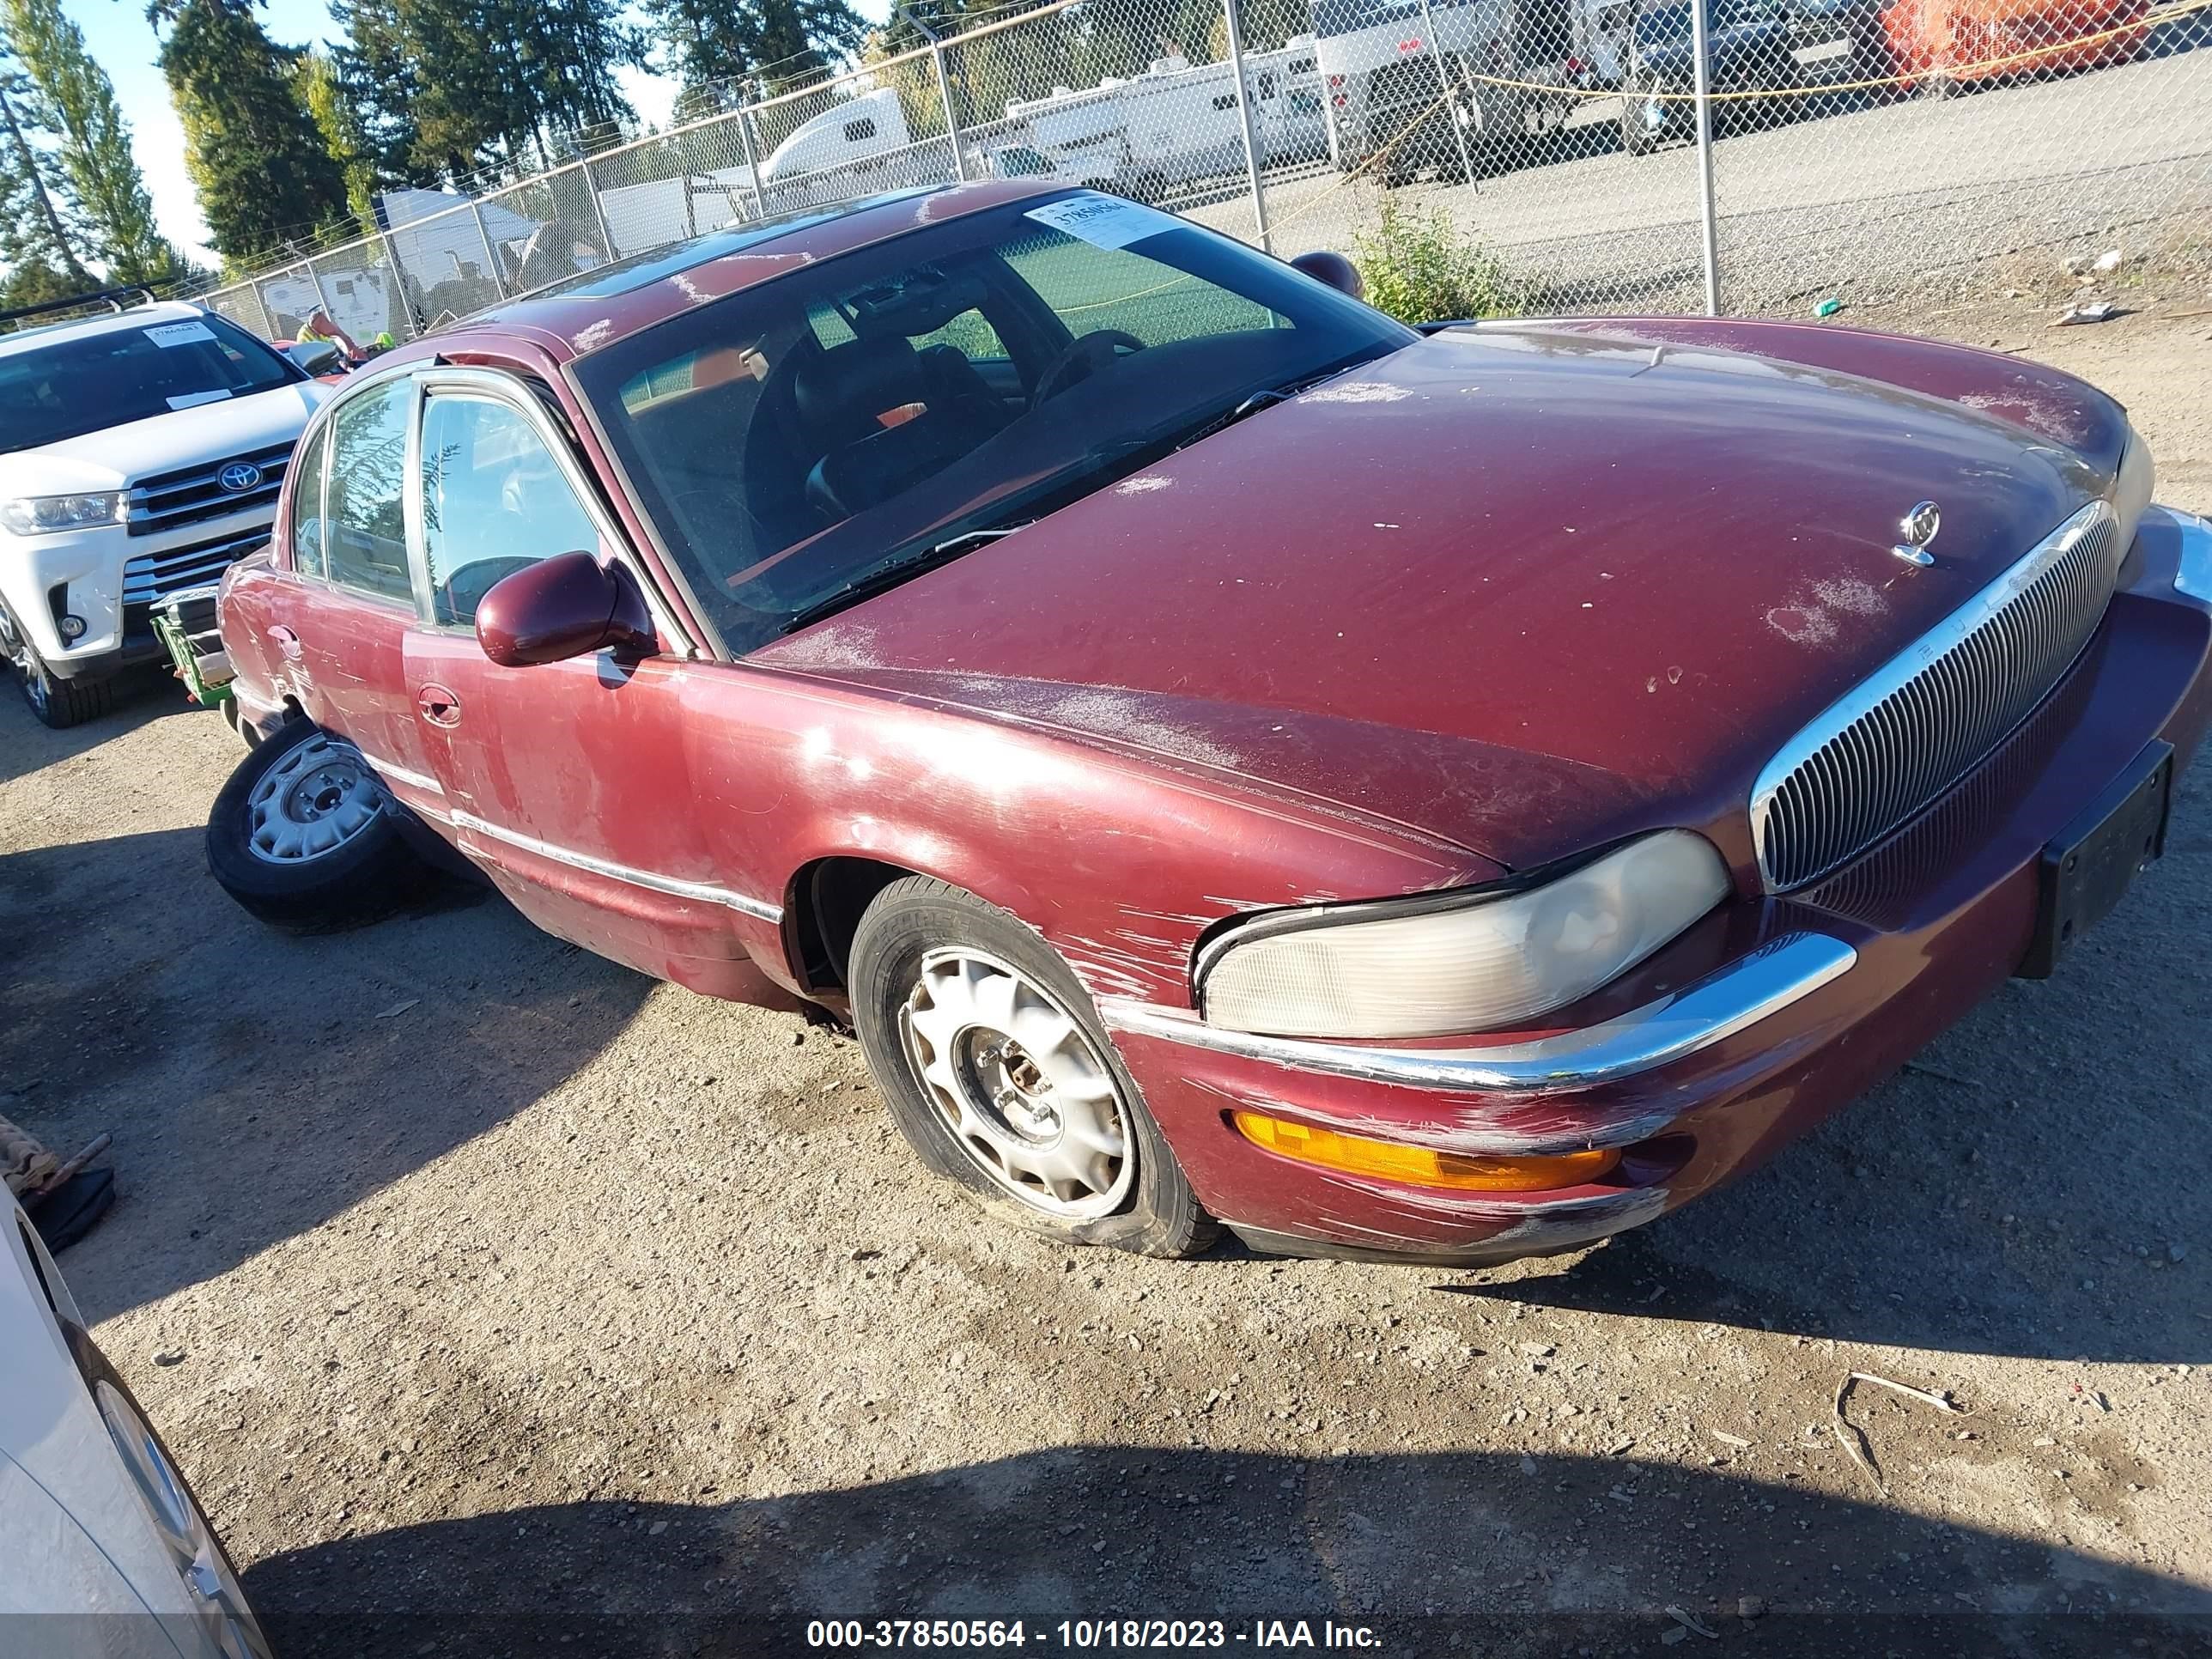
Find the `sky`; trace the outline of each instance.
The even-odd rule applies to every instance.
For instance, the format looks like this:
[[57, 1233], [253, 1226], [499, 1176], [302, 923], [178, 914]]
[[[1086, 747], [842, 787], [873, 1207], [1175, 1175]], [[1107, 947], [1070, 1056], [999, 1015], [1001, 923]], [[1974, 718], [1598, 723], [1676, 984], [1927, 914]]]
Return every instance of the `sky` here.
[[[156, 62], [159, 44], [141, 0], [64, 0], [64, 9], [84, 32], [90, 52], [109, 76], [132, 129], [133, 147], [163, 234], [205, 265], [219, 266], [220, 261], [207, 246], [207, 230], [184, 165], [185, 139]], [[266, 0], [263, 23], [273, 39], [289, 46], [328, 43], [341, 34], [322, 0]], [[642, 121], [666, 125], [677, 85], [666, 77], [627, 68], [617, 72], [623, 90]], [[887, 15], [890, 0], [859, 0], [855, 9], [873, 21]]]

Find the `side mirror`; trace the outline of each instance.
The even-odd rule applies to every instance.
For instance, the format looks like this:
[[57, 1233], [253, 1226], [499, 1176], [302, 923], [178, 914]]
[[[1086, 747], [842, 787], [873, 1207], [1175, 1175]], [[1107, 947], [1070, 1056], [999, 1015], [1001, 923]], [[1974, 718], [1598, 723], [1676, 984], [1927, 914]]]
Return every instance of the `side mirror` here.
[[620, 565], [603, 562], [592, 552], [568, 552], [533, 563], [500, 580], [483, 596], [475, 609], [475, 631], [486, 656], [504, 667], [555, 662], [609, 648], [634, 659], [653, 654], [658, 645], [650, 611], [634, 579]]
[[310, 375], [319, 376], [341, 370], [345, 366], [340, 348], [331, 341], [314, 340], [295, 342], [284, 349], [296, 365]]
[[1299, 255], [1290, 261], [1291, 266], [1309, 276], [1358, 300], [1364, 301], [1364, 282], [1354, 262], [1342, 254], [1330, 250], [1315, 250]]

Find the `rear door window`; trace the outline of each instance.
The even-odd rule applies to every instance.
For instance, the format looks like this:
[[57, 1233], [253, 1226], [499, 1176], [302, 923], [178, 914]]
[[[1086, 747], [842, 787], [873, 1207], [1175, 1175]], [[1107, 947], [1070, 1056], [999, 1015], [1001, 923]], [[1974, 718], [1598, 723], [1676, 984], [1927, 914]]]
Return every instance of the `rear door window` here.
[[416, 390], [413, 380], [401, 378], [366, 393], [340, 407], [331, 422], [324, 535], [326, 572], [333, 583], [379, 597], [405, 601], [412, 598], [406, 547], [404, 500], [408, 429]]

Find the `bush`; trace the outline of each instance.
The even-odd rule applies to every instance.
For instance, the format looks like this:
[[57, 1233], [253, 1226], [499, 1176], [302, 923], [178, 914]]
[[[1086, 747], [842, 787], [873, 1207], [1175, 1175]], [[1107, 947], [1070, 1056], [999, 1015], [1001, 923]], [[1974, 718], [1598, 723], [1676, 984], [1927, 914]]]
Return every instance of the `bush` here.
[[1408, 324], [1456, 319], [1521, 315], [1541, 308], [1546, 289], [1540, 280], [1510, 271], [1500, 258], [1461, 232], [1444, 211], [1404, 208], [1386, 195], [1376, 229], [1355, 234], [1352, 254], [1366, 285], [1368, 303]]

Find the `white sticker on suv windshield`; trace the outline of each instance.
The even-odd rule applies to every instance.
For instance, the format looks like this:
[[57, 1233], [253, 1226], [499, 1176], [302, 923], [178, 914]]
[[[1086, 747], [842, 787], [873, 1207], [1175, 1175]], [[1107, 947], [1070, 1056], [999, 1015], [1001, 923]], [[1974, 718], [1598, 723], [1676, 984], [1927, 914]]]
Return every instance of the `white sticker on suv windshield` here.
[[171, 410], [179, 410], [229, 398], [233, 395], [228, 389], [217, 388], [209, 391], [171, 396], [166, 399]]
[[1097, 195], [1064, 198], [1028, 210], [1024, 216], [1104, 249], [1117, 249], [1149, 236], [1178, 228], [1179, 220], [1149, 207], [1119, 198]]
[[142, 331], [156, 346], [170, 348], [197, 342], [213, 342], [216, 337], [204, 322], [188, 321], [148, 327]]

